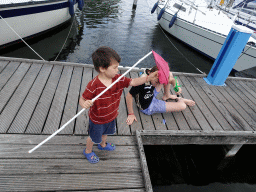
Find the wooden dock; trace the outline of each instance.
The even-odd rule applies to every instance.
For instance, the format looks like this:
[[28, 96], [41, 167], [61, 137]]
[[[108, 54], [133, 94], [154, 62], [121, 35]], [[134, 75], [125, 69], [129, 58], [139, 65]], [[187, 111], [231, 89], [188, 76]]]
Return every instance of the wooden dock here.
[[[0, 57], [0, 180], [0, 191], [102, 191], [107, 192], [128, 191], [141, 192], [146, 190], [141, 165], [139, 152], [135, 136], [136, 130], [163, 131], [169, 130], [176, 131], [192, 131], [217, 133], [222, 132], [254, 132], [256, 128], [256, 79], [228, 78], [224, 87], [209, 86], [204, 80], [205, 75], [181, 73], [173, 73], [178, 79], [182, 87], [182, 96], [196, 101], [196, 106], [187, 108], [181, 112], [158, 114], [147, 116], [140, 112], [134, 103], [135, 114], [138, 121], [129, 127], [126, 123], [127, 111], [125, 97], [130, 88], [124, 90], [120, 104], [119, 113], [117, 120], [117, 131], [114, 136], [110, 136], [108, 141], [116, 144], [116, 150], [112, 152], [100, 152], [95, 145], [93, 149], [100, 158], [100, 162], [94, 165], [89, 163], [82, 154], [86, 142], [88, 125], [87, 111], [81, 115], [54, 138], [32, 153], [27, 152], [49, 135], [53, 133], [77, 113], [81, 110], [78, 101], [88, 82], [97, 75], [92, 65], [58, 62], [48, 62], [24, 59]], [[126, 77], [136, 78], [139, 74], [140, 69], [134, 69]], [[120, 72], [124, 73], [127, 69], [120, 66]], [[163, 95], [159, 94], [159, 99]]]

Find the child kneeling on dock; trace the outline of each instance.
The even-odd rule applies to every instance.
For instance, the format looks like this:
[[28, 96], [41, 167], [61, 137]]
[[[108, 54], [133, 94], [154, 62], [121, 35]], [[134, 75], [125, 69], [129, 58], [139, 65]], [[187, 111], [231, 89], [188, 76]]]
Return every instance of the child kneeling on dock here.
[[141, 78], [132, 79], [124, 77], [119, 80], [115, 85], [108, 90], [93, 103], [92, 100], [121, 76], [118, 72], [118, 67], [121, 60], [120, 56], [113, 50], [108, 47], [100, 47], [92, 54], [92, 58], [95, 69], [99, 73], [93, 80], [89, 82], [84, 92], [79, 101], [79, 104], [84, 108], [90, 108], [89, 113], [89, 128], [88, 132], [89, 136], [87, 139], [86, 147], [83, 152], [83, 153], [90, 163], [97, 163], [99, 160], [98, 156], [92, 151], [92, 148], [94, 143], [98, 144], [98, 149], [103, 150], [111, 151], [115, 150], [115, 145], [107, 142], [107, 135], [113, 135], [116, 131], [115, 120], [118, 114], [119, 105], [122, 92], [125, 87], [132, 86], [137, 86], [149, 81], [154, 81], [158, 79], [158, 72], [151, 73], [149, 76], [145, 76]]
[[[182, 98], [177, 96], [181, 94], [182, 88], [178, 87], [179, 91], [176, 94], [178, 95], [170, 95], [170, 85], [175, 86], [175, 79], [170, 71], [169, 74], [169, 78], [167, 86], [160, 84], [158, 80], [152, 80], [148, 83], [146, 83], [136, 87], [132, 87], [126, 97], [128, 112], [128, 116], [126, 122], [130, 126], [134, 121], [137, 121], [136, 117], [133, 112], [133, 96], [138, 106], [144, 114], [149, 115], [156, 113], [174, 112], [179, 111], [185, 110], [186, 106], [194, 106], [195, 102], [191, 100]], [[151, 70], [147, 69], [141, 77], [143, 78], [144, 76], [149, 75], [154, 72], [159, 70], [155, 65]], [[156, 98], [158, 94], [163, 86], [164, 86], [164, 94], [162, 98], [164, 100], [159, 100]], [[178, 102], [166, 102], [171, 99], [171, 100], [175, 100]]]

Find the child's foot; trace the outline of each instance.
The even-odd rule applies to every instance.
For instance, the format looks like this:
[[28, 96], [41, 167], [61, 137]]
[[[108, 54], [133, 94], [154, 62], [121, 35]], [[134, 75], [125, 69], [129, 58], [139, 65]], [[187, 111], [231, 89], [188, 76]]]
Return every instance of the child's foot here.
[[111, 151], [115, 150], [116, 146], [115, 148], [115, 145], [111, 143], [107, 143], [105, 147], [102, 147], [99, 143], [98, 145], [98, 149], [103, 150]]
[[87, 159], [90, 163], [98, 163], [99, 162], [99, 158], [98, 157], [93, 151], [90, 153], [86, 153], [86, 149], [84, 149], [83, 153]]
[[184, 101], [185, 104], [189, 106], [194, 106], [195, 105], [195, 101], [187, 99], [182, 98], [181, 97], [182, 101]]
[[177, 95], [171, 95], [167, 96], [165, 95], [162, 97], [163, 101], [174, 100], [177, 98]]

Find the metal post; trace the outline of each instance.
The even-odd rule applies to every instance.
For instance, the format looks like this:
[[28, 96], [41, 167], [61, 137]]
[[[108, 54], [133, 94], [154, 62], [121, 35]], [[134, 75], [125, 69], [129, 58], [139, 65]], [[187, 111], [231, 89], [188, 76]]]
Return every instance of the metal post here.
[[227, 78], [240, 55], [248, 41], [252, 33], [252, 30], [251, 30], [246, 27], [239, 25], [233, 25], [221, 49], [209, 73], [207, 77], [208, 78], [204, 78], [207, 83], [211, 85], [223, 86], [224, 85]]

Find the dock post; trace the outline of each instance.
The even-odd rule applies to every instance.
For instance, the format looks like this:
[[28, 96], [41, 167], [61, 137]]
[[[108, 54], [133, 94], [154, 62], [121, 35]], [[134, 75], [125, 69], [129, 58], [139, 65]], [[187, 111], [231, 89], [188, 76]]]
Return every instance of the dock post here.
[[249, 39], [252, 33], [252, 30], [240, 25], [233, 25], [221, 49], [209, 73], [207, 77], [208, 78], [204, 78], [207, 83], [211, 85], [222, 86], [224, 86], [226, 80], [237, 60], [243, 50]]
[[133, 1], [133, 5], [132, 9], [136, 9], [137, 5], [137, 0], [135, 0]]
[[224, 158], [220, 163], [217, 168], [218, 170], [222, 170], [229, 165], [233, 158], [243, 145], [244, 144], [237, 144], [235, 145], [230, 145], [224, 146], [225, 153], [225, 157]]

